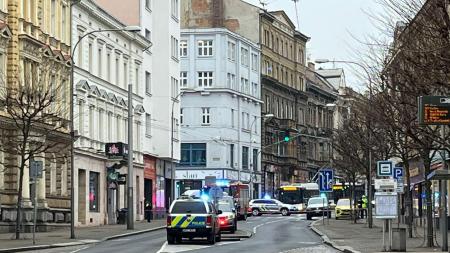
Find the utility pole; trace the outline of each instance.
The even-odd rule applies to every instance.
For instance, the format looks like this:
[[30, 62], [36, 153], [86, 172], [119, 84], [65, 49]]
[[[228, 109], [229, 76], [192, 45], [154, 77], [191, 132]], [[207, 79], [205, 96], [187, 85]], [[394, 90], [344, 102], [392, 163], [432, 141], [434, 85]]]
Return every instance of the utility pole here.
[[127, 230], [134, 230], [134, 206], [133, 201], [134, 197], [133, 188], [134, 173], [133, 168], [133, 109], [132, 98], [133, 100], [132, 93], [132, 84], [129, 84], [128, 87], [128, 172], [127, 183], [128, 187], [127, 192], [127, 207], [128, 211], [127, 222]]

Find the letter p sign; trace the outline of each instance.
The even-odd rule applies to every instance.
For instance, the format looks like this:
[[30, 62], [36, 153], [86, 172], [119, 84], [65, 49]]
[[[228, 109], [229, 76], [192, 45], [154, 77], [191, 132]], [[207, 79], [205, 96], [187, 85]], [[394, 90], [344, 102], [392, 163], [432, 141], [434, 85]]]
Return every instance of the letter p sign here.
[[403, 168], [401, 167], [395, 167], [394, 170], [394, 179], [398, 179], [402, 177], [403, 177]]

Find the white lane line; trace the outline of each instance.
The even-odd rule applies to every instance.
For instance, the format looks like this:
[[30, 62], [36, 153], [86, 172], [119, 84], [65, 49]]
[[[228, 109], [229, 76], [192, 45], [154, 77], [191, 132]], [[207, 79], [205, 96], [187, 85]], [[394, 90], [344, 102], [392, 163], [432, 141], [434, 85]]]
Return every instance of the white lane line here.
[[160, 249], [160, 250], [157, 251], [157, 253], [161, 253], [163, 249], [167, 246], [167, 242], [165, 242]]
[[[262, 226], [270, 224], [279, 222], [284, 221], [286, 220], [286, 219], [276, 219], [278, 220], [269, 221], [262, 224], [258, 225], [254, 227], [253, 228], [253, 233], [256, 234], [258, 228]], [[291, 217], [293, 218], [287, 218], [288, 221], [289, 220], [291, 220], [296, 218]]]
[[76, 253], [89, 248], [89, 246], [85, 246], [81, 248], [70, 252], [71, 253]]

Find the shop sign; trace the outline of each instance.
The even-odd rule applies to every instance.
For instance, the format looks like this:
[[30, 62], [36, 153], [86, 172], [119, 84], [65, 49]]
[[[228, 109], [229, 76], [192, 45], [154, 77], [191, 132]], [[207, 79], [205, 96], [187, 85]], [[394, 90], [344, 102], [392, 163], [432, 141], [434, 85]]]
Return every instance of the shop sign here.
[[184, 179], [199, 180], [203, 180], [207, 177], [211, 177], [214, 176], [217, 178], [224, 178], [223, 171], [224, 170], [176, 170], [176, 179]]
[[121, 142], [117, 142], [115, 143], [106, 143], [105, 146], [105, 155], [106, 155], [108, 159], [126, 159], [128, 156], [128, 144], [126, 144]]

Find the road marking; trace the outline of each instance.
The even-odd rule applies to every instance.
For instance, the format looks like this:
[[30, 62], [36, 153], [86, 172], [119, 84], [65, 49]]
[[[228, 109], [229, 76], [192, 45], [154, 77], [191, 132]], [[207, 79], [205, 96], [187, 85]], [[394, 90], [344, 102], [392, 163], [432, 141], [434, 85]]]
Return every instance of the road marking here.
[[291, 218], [287, 218], [279, 219], [271, 221], [266, 222], [262, 224], [258, 225], [254, 227], [253, 228], [253, 233], [256, 234], [257, 229], [262, 226], [270, 224], [279, 222], [284, 221], [287, 219], [288, 220], [292, 220], [296, 218], [293, 217]]
[[91, 246], [85, 246], [81, 248], [70, 252], [71, 253], [76, 253], [89, 248]]
[[132, 239], [123, 238], [120, 238], [112, 240], [113, 241], [128, 241]]

